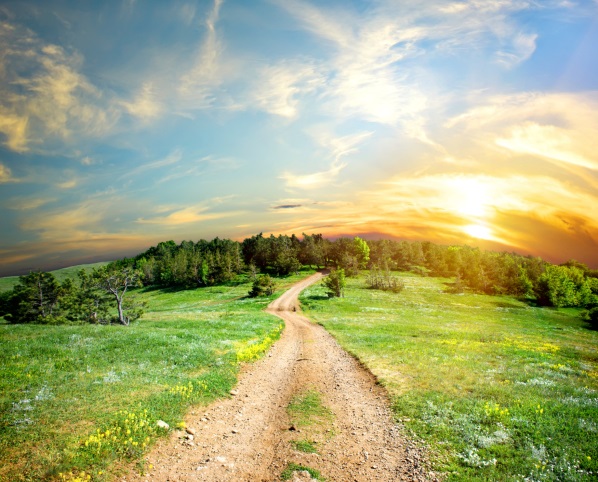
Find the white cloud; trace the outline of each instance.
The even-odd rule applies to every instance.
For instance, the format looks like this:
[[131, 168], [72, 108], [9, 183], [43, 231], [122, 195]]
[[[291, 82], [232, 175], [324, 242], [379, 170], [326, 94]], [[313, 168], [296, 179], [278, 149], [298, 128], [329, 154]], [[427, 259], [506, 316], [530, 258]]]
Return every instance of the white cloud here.
[[512, 40], [512, 46], [510, 51], [499, 51], [497, 54], [498, 62], [508, 68], [511, 68], [529, 59], [535, 51], [536, 47], [537, 34], [531, 34], [517, 33]]
[[556, 93], [552, 94], [531, 93], [494, 97], [480, 101], [478, 106], [448, 121], [446, 125], [449, 129], [464, 128], [465, 134], [490, 148], [492, 143], [515, 153], [536, 156], [558, 164], [594, 170], [598, 170], [598, 120], [595, 113], [598, 108], [598, 92], [586, 92], [575, 94]]
[[222, 202], [222, 199], [216, 198], [197, 205], [178, 208], [171, 207], [164, 209], [158, 209], [158, 213], [168, 212], [170, 213], [162, 216], [155, 216], [147, 218], [137, 218], [136, 223], [141, 224], [160, 225], [166, 227], [178, 226], [214, 220], [239, 214], [238, 212], [210, 212], [210, 206], [207, 204], [218, 204]]
[[287, 188], [294, 189], [317, 189], [325, 187], [334, 182], [340, 173], [347, 165], [346, 163], [341, 161], [342, 158], [357, 150], [358, 145], [362, 143], [372, 135], [372, 132], [362, 132], [350, 135], [339, 137], [333, 135], [320, 127], [318, 127], [313, 130], [312, 134], [318, 143], [327, 150], [332, 158], [331, 164], [328, 170], [307, 174], [299, 174], [288, 172], [283, 173], [280, 177], [285, 181]]
[[17, 198], [11, 200], [9, 205], [10, 209], [18, 210], [21, 211], [34, 210], [49, 203], [53, 202], [57, 199], [51, 198]]
[[224, 81], [224, 69], [221, 63], [221, 56], [223, 49], [222, 43], [217, 34], [216, 26], [223, 0], [214, 0], [213, 7], [205, 21], [206, 34], [196, 53], [190, 69], [180, 77], [179, 93], [186, 104], [184, 108], [204, 108], [210, 106], [213, 102], [214, 89]]
[[14, 178], [12, 176], [11, 170], [6, 166], [4, 164], [0, 163], [0, 184], [4, 183], [13, 182], [14, 182]]
[[162, 159], [155, 160], [155, 161], [139, 165], [139, 166], [127, 172], [123, 177], [131, 177], [140, 175], [149, 171], [158, 169], [175, 164], [179, 163], [183, 157], [183, 153], [181, 149], [176, 149]]
[[289, 188], [310, 189], [316, 189], [328, 186], [332, 182], [336, 179], [339, 174], [347, 165], [343, 163], [334, 162], [329, 170], [323, 171], [305, 175], [294, 174], [289, 172], [286, 172], [281, 175], [281, 179], [284, 179], [287, 187]]
[[145, 82], [142, 86], [140, 91], [132, 102], [122, 101], [122, 104], [128, 113], [143, 120], [150, 120], [156, 118], [162, 112], [162, 105], [158, 101], [153, 86], [151, 82]]
[[2, 66], [0, 70], [0, 132], [6, 136], [5, 146], [16, 152], [25, 152], [33, 147], [40, 148], [50, 139], [71, 139], [75, 136], [98, 136], [107, 133], [118, 119], [118, 111], [110, 106], [102, 94], [80, 71], [83, 60], [78, 54], [68, 52], [56, 45], [44, 42], [28, 29], [5, 22], [0, 24], [0, 50], [4, 53]]
[[258, 79], [250, 96], [249, 105], [274, 115], [289, 118], [293, 118], [298, 114], [299, 95], [313, 92], [323, 85], [324, 79], [313, 65], [297, 63], [284, 62], [277, 65], [267, 66], [261, 69], [258, 75]]

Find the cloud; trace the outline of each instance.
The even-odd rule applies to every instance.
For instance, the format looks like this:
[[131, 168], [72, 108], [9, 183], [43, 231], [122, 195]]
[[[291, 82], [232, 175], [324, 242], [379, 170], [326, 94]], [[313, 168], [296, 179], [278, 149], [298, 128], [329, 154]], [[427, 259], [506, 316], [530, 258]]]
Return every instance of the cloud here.
[[257, 75], [258, 79], [253, 90], [250, 94], [249, 102], [250, 106], [281, 117], [294, 118], [298, 114], [299, 96], [315, 91], [323, 84], [324, 80], [322, 76], [314, 66], [297, 62], [284, 62], [275, 65], [263, 67]]
[[237, 169], [240, 164], [237, 160], [227, 157], [217, 157], [209, 155], [191, 162], [181, 163], [170, 173], [160, 178], [157, 182], [161, 184], [184, 177], [187, 178], [194, 176], [226, 170], [231, 171]]
[[181, 76], [178, 90], [181, 97], [186, 104], [183, 108], [204, 108], [210, 106], [213, 102], [213, 89], [222, 83], [224, 76], [223, 67], [220, 61], [223, 47], [216, 31], [216, 26], [223, 0], [214, 0], [213, 6], [205, 21], [206, 34], [195, 55], [190, 69]]
[[16, 152], [24, 152], [28, 150], [27, 144], [28, 144], [27, 134], [28, 122], [28, 118], [19, 114], [11, 109], [0, 105], [0, 132], [6, 136], [5, 146], [9, 149]]
[[71, 189], [77, 186], [79, 183], [78, 179], [73, 178], [73, 179], [66, 180], [58, 183], [55, 185], [60, 189]]
[[39, 149], [51, 139], [72, 140], [74, 135], [95, 137], [107, 133], [118, 118], [118, 111], [110, 106], [110, 102], [103, 99], [102, 93], [80, 72], [83, 60], [76, 52], [68, 52], [60, 46], [44, 42], [29, 30], [18, 25], [4, 22], [0, 24], [0, 49], [3, 53], [3, 64], [0, 70], [0, 132], [6, 136], [5, 146], [16, 152], [26, 152], [34, 146]]
[[191, 206], [174, 210], [170, 214], [163, 216], [156, 216], [148, 219], [142, 218], [137, 219], [137, 224], [147, 224], [160, 225], [164, 227], [184, 225], [223, 218], [235, 214], [230, 212], [226, 213], [213, 213], [208, 212], [209, 208], [203, 204], [201, 205]]
[[160, 169], [164, 167], [173, 165], [179, 163], [183, 157], [183, 152], [179, 149], [175, 149], [169, 154], [164, 158], [151, 162], [139, 165], [139, 166], [127, 172], [123, 177], [135, 177], [148, 172], [149, 171]]
[[284, 210], [285, 219], [276, 226], [283, 232], [304, 230], [310, 232], [319, 230], [328, 235], [359, 233], [378, 233], [409, 239], [430, 240], [447, 244], [479, 244], [481, 237], [492, 243], [491, 249], [515, 249], [521, 252], [541, 255], [548, 259], [564, 261], [563, 256], [572, 256], [563, 252], [563, 246], [576, 246], [587, 260], [598, 262], [598, 221], [592, 213], [598, 212], [598, 198], [593, 190], [576, 187], [567, 182], [540, 175], [533, 176], [509, 175], [505, 176], [443, 173], [426, 175], [416, 174], [396, 176], [372, 189], [353, 192], [350, 201], [322, 202], [303, 205], [302, 210]]
[[49, 241], [92, 239], [98, 227], [104, 219], [104, 214], [106, 206], [95, 203], [88, 202], [77, 206], [71, 207], [68, 206], [28, 216], [20, 223], [20, 228], [26, 231], [33, 231], [38, 233], [40, 240]]
[[294, 174], [289, 172], [283, 173], [280, 177], [285, 180], [286, 185], [288, 188], [311, 189], [316, 189], [328, 186], [332, 182], [333, 182], [341, 171], [347, 165], [343, 163], [335, 163], [332, 164], [331, 168], [327, 170], [305, 175]]
[[122, 105], [126, 109], [128, 113], [143, 120], [150, 120], [159, 116], [162, 111], [163, 107], [157, 100], [155, 91], [151, 82], [145, 82], [142, 86], [140, 91], [132, 102], [122, 101]]
[[15, 182], [15, 180], [12, 176], [11, 170], [6, 166], [4, 164], [0, 163], [0, 184], [4, 183]]
[[[493, 145], [502, 147], [515, 154], [527, 154], [569, 168], [581, 168], [597, 171], [598, 166], [598, 120], [595, 115], [598, 104], [598, 92], [583, 92], [575, 94], [563, 93], [529, 93], [495, 97], [482, 101], [479, 105], [448, 121], [446, 125], [449, 129], [458, 128], [466, 129], [463, 133], [491, 150]], [[578, 170], [578, 175], [588, 178], [583, 172]]]
[[10, 200], [8, 208], [21, 211], [34, 210], [40, 207], [55, 201], [57, 200], [54, 198], [14, 198]]
[[499, 51], [497, 54], [498, 62], [508, 68], [511, 68], [527, 60], [532, 56], [536, 49], [536, 42], [538, 35], [536, 34], [531, 34], [517, 33], [512, 40], [512, 49], [509, 51]]
[[297, 208], [302, 207], [302, 204], [280, 204], [282, 205], [273, 206], [272, 209], [276, 210], [285, 209], [283, 210], [289, 209], [293, 209]]

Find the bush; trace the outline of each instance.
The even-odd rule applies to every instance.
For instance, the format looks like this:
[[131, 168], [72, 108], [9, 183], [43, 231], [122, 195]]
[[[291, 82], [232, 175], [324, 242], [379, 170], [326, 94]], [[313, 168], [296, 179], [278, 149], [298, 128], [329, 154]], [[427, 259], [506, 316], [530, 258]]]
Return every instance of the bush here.
[[268, 296], [273, 294], [275, 290], [275, 283], [273, 279], [268, 275], [260, 275], [253, 281], [252, 288], [249, 292], [249, 296], [251, 297]]
[[336, 297], [344, 297], [344, 290], [346, 286], [345, 272], [344, 269], [339, 269], [335, 270], [333, 269], [328, 276], [324, 279], [323, 284], [328, 290], [327, 294], [329, 298]]
[[405, 287], [404, 281], [391, 275], [389, 270], [382, 271], [376, 267], [374, 267], [366, 279], [366, 284], [372, 289], [387, 291], [391, 291], [395, 293], [401, 292]]
[[593, 329], [598, 329], [598, 307], [592, 307], [588, 312], [588, 320]]

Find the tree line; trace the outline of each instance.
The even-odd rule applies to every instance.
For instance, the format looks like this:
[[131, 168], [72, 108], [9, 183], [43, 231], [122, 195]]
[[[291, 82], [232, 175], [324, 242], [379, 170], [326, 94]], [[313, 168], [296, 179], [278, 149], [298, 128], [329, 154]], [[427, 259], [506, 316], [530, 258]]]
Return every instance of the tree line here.
[[[338, 272], [332, 276], [337, 285], [329, 287], [331, 296], [341, 296], [345, 277], [355, 276], [363, 269], [370, 269], [367, 281], [370, 287], [398, 292], [404, 287], [399, 280], [391, 276], [391, 271], [408, 271], [424, 276], [449, 277], [449, 290], [455, 292], [470, 290], [478, 293], [511, 295], [531, 300], [542, 306], [569, 307], [585, 307], [598, 312], [598, 271], [572, 260], [560, 265], [554, 265], [536, 257], [504, 252], [485, 251], [467, 246], [447, 246], [418, 241], [364, 240], [358, 237], [329, 240], [320, 234], [265, 236], [260, 233], [240, 242], [228, 239], [185, 241], [178, 244], [173, 241], [162, 242], [131, 258], [125, 258], [89, 272], [81, 271], [76, 279], [58, 283], [51, 273], [35, 272], [22, 276], [13, 290], [0, 295], [0, 313], [11, 323], [40, 322], [86, 322], [126, 324], [140, 315], [141, 309], [128, 294], [131, 288], [143, 286], [193, 288], [225, 283], [249, 277], [256, 280], [259, 274], [284, 276], [297, 271], [303, 266], [329, 267]], [[272, 279], [261, 277], [252, 291], [254, 295], [272, 293]]]

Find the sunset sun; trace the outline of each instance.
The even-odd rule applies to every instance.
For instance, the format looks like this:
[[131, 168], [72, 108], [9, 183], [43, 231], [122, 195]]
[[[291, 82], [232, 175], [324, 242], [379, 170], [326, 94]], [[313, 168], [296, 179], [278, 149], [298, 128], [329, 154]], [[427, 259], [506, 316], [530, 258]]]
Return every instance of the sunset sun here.
[[464, 226], [463, 231], [470, 236], [479, 239], [489, 240], [492, 239], [492, 233], [491, 229], [487, 226], [480, 224], [473, 224]]

